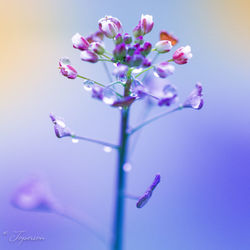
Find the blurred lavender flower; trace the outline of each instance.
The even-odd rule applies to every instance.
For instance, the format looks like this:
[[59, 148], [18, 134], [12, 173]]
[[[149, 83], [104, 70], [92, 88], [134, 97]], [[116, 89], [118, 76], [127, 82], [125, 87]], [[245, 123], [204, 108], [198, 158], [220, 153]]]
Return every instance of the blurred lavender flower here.
[[171, 64], [167, 62], [163, 62], [161, 63], [156, 66], [155, 67], [155, 75], [158, 77], [165, 78], [173, 74], [173, 73], [175, 69], [174, 65]]
[[56, 116], [52, 113], [51, 112], [50, 117], [51, 119], [54, 124], [54, 130], [57, 137], [60, 138], [68, 136], [72, 136], [73, 134], [71, 130], [66, 126], [63, 119]]
[[175, 87], [176, 86], [174, 86], [170, 84], [166, 85], [163, 89], [163, 97], [160, 98], [158, 104], [159, 106], [163, 106], [164, 105], [169, 106], [174, 103], [176, 102], [177, 98], [177, 91]]
[[194, 109], [198, 109], [198, 110], [202, 108], [204, 103], [203, 99], [202, 95], [203, 97], [202, 91], [202, 87], [201, 83], [197, 83], [194, 90], [192, 91], [186, 100], [182, 105], [182, 107], [192, 108]]
[[128, 66], [123, 64], [118, 64], [113, 71], [113, 75], [114, 75], [118, 78], [125, 78], [128, 70]]
[[159, 173], [155, 177], [154, 181], [153, 182], [146, 191], [139, 199], [136, 205], [138, 207], [136, 208], [141, 208], [148, 202], [151, 197], [154, 190], [157, 186], [159, 183], [161, 178]]
[[40, 180], [38, 179], [31, 179], [16, 189], [11, 199], [11, 204], [15, 207], [22, 210], [31, 211], [52, 212], [59, 207], [58, 206], [58, 205], [50, 191], [47, 185]]

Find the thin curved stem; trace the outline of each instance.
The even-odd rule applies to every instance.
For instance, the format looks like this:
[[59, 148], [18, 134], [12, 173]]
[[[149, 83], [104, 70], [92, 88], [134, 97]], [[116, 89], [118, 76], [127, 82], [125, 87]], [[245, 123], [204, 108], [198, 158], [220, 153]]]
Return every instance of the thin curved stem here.
[[131, 135], [145, 126], [150, 124], [155, 121], [169, 114], [182, 109], [184, 107], [178, 107], [174, 109], [163, 113], [152, 118], [146, 121], [134, 128], [129, 131], [128, 130], [129, 135]]
[[153, 66], [151, 66], [147, 68], [135, 76], [135, 78], [139, 77], [140, 75], [144, 73], [153, 68], [155, 67]]
[[109, 80], [109, 81], [113, 81], [112, 76], [109, 70], [105, 61], [103, 61], [103, 65], [106, 73]]
[[106, 86], [102, 84], [89, 78], [79, 75], [77, 75], [77, 77], [87, 80], [91, 81], [98, 85], [102, 87], [104, 87]]
[[74, 135], [70, 136], [74, 139], [77, 139], [86, 141], [102, 145], [116, 149], [119, 149], [119, 147], [120, 146], [116, 145], [102, 141], [98, 140], [92, 139], [85, 137]]

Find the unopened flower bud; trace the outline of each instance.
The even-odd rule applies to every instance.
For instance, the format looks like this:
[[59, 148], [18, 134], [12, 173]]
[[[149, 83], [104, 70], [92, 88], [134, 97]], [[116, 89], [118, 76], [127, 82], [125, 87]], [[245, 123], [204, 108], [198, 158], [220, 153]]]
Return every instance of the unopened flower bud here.
[[167, 62], [163, 62], [161, 63], [156, 66], [155, 67], [155, 72], [157, 76], [161, 78], [165, 78], [169, 76], [170, 75], [172, 75], [175, 69], [174, 65], [171, 64]]
[[83, 37], [78, 33], [76, 33], [72, 38], [73, 47], [80, 50], [84, 50], [88, 49], [89, 45], [89, 42]]
[[157, 42], [155, 46], [156, 51], [159, 53], [165, 53], [170, 51], [172, 47], [171, 42], [167, 40], [164, 40]]
[[185, 64], [189, 61], [188, 60], [192, 58], [191, 47], [188, 45], [189, 46], [181, 47], [174, 52], [173, 57], [174, 62], [178, 64]]
[[132, 43], [132, 39], [131, 35], [130, 35], [127, 33], [125, 33], [123, 39], [125, 44], [131, 44]]
[[118, 33], [114, 39], [116, 45], [119, 44], [121, 44], [123, 41], [122, 35], [119, 33], [119, 35]]
[[105, 16], [104, 18], [100, 19], [98, 23], [99, 23], [99, 28], [102, 33], [109, 38], [114, 38], [118, 33], [122, 33], [122, 27], [121, 23], [117, 18], [110, 16]]
[[149, 42], [145, 42], [143, 46], [143, 49], [142, 53], [145, 57], [146, 56], [150, 53], [152, 48], [152, 44]]
[[134, 54], [134, 56], [132, 58], [132, 62], [133, 66], [137, 67], [141, 65], [144, 59], [144, 57], [140, 54]]
[[144, 67], [150, 67], [151, 65], [151, 60], [147, 58], [144, 58], [142, 65]]
[[143, 36], [138, 36], [135, 41], [135, 43], [137, 43], [141, 45], [144, 43]]
[[186, 100], [183, 104], [182, 107], [184, 107], [196, 109], [201, 109], [203, 106], [204, 102], [203, 100], [202, 87], [201, 83], [197, 83], [194, 90], [192, 91]]
[[133, 29], [133, 34], [135, 38], [136, 38], [143, 35], [143, 33], [140, 23]]
[[89, 47], [89, 50], [91, 50], [97, 54], [100, 55], [104, 54], [105, 50], [104, 45], [102, 43], [98, 42], [92, 42]]
[[144, 15], [142, 14], [140, 22], [141, 27], [143, 34], [144, 35], [150, 32], [151, 32], [152, 29], [154, 25], [153, 18], [151, 15]]
[[60, 71], [62, 74], [63, 75], [70, 79], [75, 79], [77, 76], [77, 72], [71, 65], [71, 63], [69, 59], [65, 57], [59, 60], [59, 67]]
[[93, 63], [96, 63], [98, 60], [98, 56], [93, 52], [89, 50], [84, 50], [86, 51], [82, 51], [80, 55], [81, 60]]
[[117, 60], [123, 60], [125, 58], [126, 54], [126, 48], [124, 43], [120, 44], [116, 45], [116, 46], [113, 52], [114, 58]]
[[99, 42], [103, 41], [104, 37], [104, 34], [100, 31], [98, 31], [92, 34], [87, 37], [86, 36], [86, 40], [90, 43], [95, 42]]

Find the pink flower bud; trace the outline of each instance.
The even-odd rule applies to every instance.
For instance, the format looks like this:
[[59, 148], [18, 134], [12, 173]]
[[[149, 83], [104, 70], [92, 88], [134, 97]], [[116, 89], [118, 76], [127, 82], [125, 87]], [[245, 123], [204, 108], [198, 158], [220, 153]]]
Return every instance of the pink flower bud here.
[[63, 75], [70, 79], [75, 79], [77, 76], [77, 72], [71, 65], [71, 63], [69, 59], [65, 57], [66, 58], [61, 58], [59, 61], [59, 68], [62, 74]]
[[104, 37], [104, 34], [100, 31], [98, 29], [98, 31], [86, 37], [86, 40], [90, 43], [95, 42], [99, 42], [103, 41]]
[[165, 53], [170, 51], [172, 47], [172, 46], [171, 42], [167, 40], [162, 40], [164, 41], [160, 41], [156, 43], [155, 48], [158, 53]]
[[92, 42], [89, 47], [89, 50], [91, 50], [97, 54], [100, 55], [104, 54], [105, 50], [104, 45], [102, 43], [98, 42]]
[[96, 63], [98, 60], [98, 56], [93, 52], [89, 50], [85, 50], [81, 52], [80, 56], [81, 60], [93, 63]]
[[143, 35], [143, 32], [141, 27], [140, 22], [139, 23], [133, 30], [133, 34], [135, 38], [136, 38]]
[[78, 33], [76, 33], [72, 38], [73, 47], [80, 50], [84, 50], [88, 49], [89, 45], [89, 42], [83, 37]]
[[165, 78], [172, 74], [173, 74], [173, 73], [175, 69], [174, 65], [171, 64], [167, 62], [163, 62], [161, 63], [156, 66], [155, 67], [155, 72], [156, 76], [160, 77], [161, 78]]
[[178, 48], [174, 53], [173, 55], [173, 59], [175, 63], [180, 64], [185, 64], [189, 61], [188, 60], [192, 58], [191, 48], [188, 44], [187, 46]]
[[110, 16], [105, 16], [104, 18], [100, 19], [98, 23], [99, 23], [99, 28], [102, 33], [109, 38], [114, 38], [118, 33], [122, 33], [122, 27], [121, 23], [117, 18]]
[[154, 24], [153, 19], [154, 18], [150, 15], [144, 15], [142, 14], [140, 22], [141, 27], [143, 34], [144, 35], [150, 32], [151, 32], [152, 29]]

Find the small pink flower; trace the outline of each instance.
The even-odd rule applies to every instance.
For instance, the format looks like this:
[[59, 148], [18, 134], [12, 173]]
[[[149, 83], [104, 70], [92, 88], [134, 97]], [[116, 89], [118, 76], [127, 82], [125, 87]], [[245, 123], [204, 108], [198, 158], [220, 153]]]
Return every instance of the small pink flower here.
[[163, 62], [161, 63], [156, 66], [155, 67], [155, 72], [156, 76], [160, 77], [161, 78], [165, 78], [169, 76], [170, 75], [172, 75], [175, 69], [174, 65], [171, 64], [167, 62]]
[[80, 56], [81, 60], [93, 63], [96, 63], [98, 60], [98, 56], [93, 52], [89, 50], [85, 50], [81, 52]]
[[94, 52], [99, 55], [100, 55], [104, 54], [105, 50], [104, 45], [102, 43], [98, 42], [92, 42], [89, 47], [89, 51], [90, 50]]
[[98, 31], [94, 33], [89, 35], [89, 36], [86, 37], [86, 40], [90, 43], [95, 42], [99, 42], [103, 41], [104, 38], [104, 34], [102, 32], [98, 30]]
[[147, 33], [151, 32], [152, 29], [154, 25], [153, 18], [153, 16], [149, 15], [144, 15], [142, 14], [140, 22], [141, 29], [143, 33], [143, 35], [147, 34]]
[[165, 53], [170, 51], [172, 47], [172, 45], [170, 41], [166, 40], [162, 40], [162, 41], [157, 42], [155, 46], [156, 51], [160, 53]]
[[71, 65], [71, 63], [69, 59], [65, 57], [59, 60], [59, 68], [62, 74], [63, 75], [70, 79], [75, 79], [77, 76], [77, 72]]
[[175, 63], [180, 64], [185, 64], [189, 61], [188, 60], [192, 58], [191, 48], [188, 44], [187, 46], [178, 48], [174, 53], [173, 55], [173, 59]]
[[83, 37], [78, 33], [76, 33], [72, 38], [73, 47], [80, 50], [84, 50], [88, 49], [89, 45], [89, 42]]
[[102, 33], [109, 38], [114, 38], [118, 33], [122, 33], [122, 27], [121, 22], [117, 18], [110, 16], [105, 16], [105, 17], [101, 19], [98, 21], [99, 25], [99, 28]]

